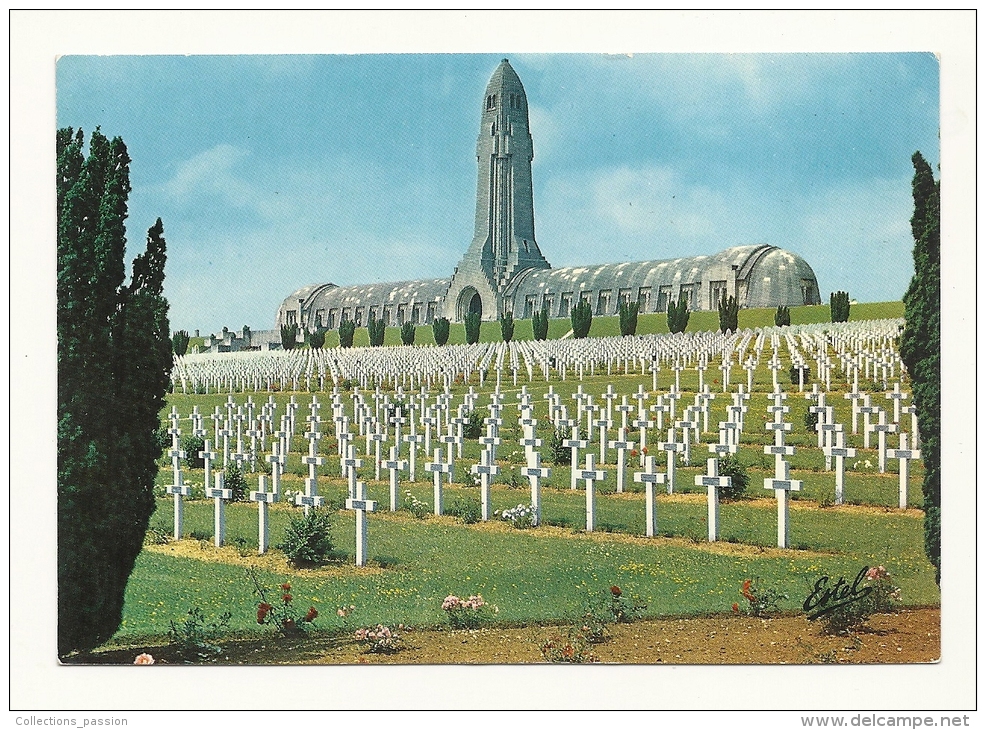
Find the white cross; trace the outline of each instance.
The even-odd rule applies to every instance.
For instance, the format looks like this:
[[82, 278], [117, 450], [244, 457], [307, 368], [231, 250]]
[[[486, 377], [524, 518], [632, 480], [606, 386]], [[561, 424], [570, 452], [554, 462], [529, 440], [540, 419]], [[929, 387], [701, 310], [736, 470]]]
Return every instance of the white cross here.
[[853, 392], [847, 393], [843, 396], [844, 398], [852, 401], [852, 433], [856, 435], [858, 428], [859, 402], [866, 398], [866, 394], [858, 392], [858, 388], [854, 388]]
[[662, 442], [657, 442], [657, 449], [667, 452], [667, 493], [672, 495], [674, 486], [676, 462], [676, 454], [685, 451], [685, 445], [674, 440], [674, 428], [669, 428], [667, 432], [667, 440]]
[[531, 503], [534, 513], [534, 525], [540, 525], [541, 521], [541, 480], [550, 477], [551, 469], [546, 467], [541, 467], [540, 454], [534, 451], [528, 460], [528, 465], [520, 469], [521, 475], [528, 477], [531, 487]]
[[447, 446], [447, 463], [449, 470], [449, 483], [452, 483], [454, 472], [454, 457], [453, 453], [454, 447], [462, 442], [462, 438], [452, 432], [452, 425], [448, 423], [448, 430], [446, 434], [438, 439]]
[[[305, 495], [296, 495], [295, 504], [298, 506], [304, 506], [304, 510], [306, 517], [309, 513], [311, 508], [321, 506], [323, 500], [318, 496], [317, 485], [317, 467], [325, 464], [325, 458], [317, 455], [316, 448], [317, 439], [311, 439], [309, 442], [309, 451], [308, 455], [302, 458], [302, 463], [308, 465], [309, 471], [309, 475], [305, 480]], [[307, 501], [302, 500], [302, 497], [307, 498]]]
[[382, 463], [384, 468], [389, 471], [390, 501], [390, 510], [395, 512], [398, 508], [399, 472], [407, 468], [408, 465], [406, 461], [399, 459], [396, 447], [390, 447], [390, 459]]
[[481, 503], [482, 521], [488, 521], [490, 514], [490, 485], [492, 477], [500, 474], [500, 468], [494, 463], [491, 449], [484, 449], [481, 453], [481, 459], [479, 464], [476, 464], [471, 467], [471, 473], [480, 475], [481, 497]]
[[908, 448], [908, 433], [899, 433], [899, 448], [887, 450], [886, 456], [895, 459], [899, 459], [899, 509], [907, 509], [908, 492], [909, 466], [909, 460], [921, 458], [921, 451]]
[[586, 458], [585, 469], [579, 471], [579, 479], [585, 481], [586, 487], [586, 532], [593, 532], [596, 518], [596, 505], [595, 482], [605, 480], [607, 472], [596, 469], [595, 460], [595, 455], [591, 453], [587, 453]]
[[375, 422], [377, 425], [372, 432], [367, 434], [367, 443], [373, 442], [374, 454], [374, 480], [380, 481], [381, 463], [381, 443], [387, 439], [387, 433], [379, 431], [379, 427], [378, 422]]
[[441, 449], [437, 447], [434, 451], [434, 460], [431, 462], [426, 462], [425, 469], [433, 473], [434, 483], [434, 514], [439, 515], [443, 514], [442, 505], [442, 474], [449, 474], [449, 480], [451, 481], [452, 468], [452, 463], [443, 463], [441, 460]]
[[348, 452], [346, 457], [343, 461], [344, 472], [347, 476], [348, 486], [348, 497], [355, 498], [356, 483], [358, 477], [357, 470], [363, 466], [363, 460], [356, 457], [355, 446], [351, 444], [348, 447]]
[[[825, 406], [825, 418], [820, 418], [816, 428], [821, 433], [820, 446], [824, 452], [826, 447], [830, 447], [835, 443], [835, 438], [834, 434], [843, 430], [843, 425], [834, 422], [834, 408], [831, 406]], [[826, 454], [825, 463], [825, 471], [831, 471], [831, 455]]]
[[626, 453], [634, 448], [635, 443], [627, 440], [625, 426], [619, 430], [619, 439], [608, 442], [609, 447], [617, 450], [617, 481], [616, 492], [623, 493], [625, 484], [626, 458]]
[[775, 463], [775, 474], [773, 479], [764, 478], [764, 488], [774, 490], [778, 505], [778, 523], [777, 532], [779, 548], [789, 548], [789, 501], [788, 496], [790, 491], [800, 491], [803, 481], [790, 479], [790, 464], [779, 457]]
[[215, 480], [215, 487], [211, 487], [207, 486], [205, 490], [205, 497], [214, 499], [215, 504], [214, 511], [214, 543], [217, 548], [223, 546], [225, 535], [225, 501], [232, 498], [232, 490], [224, 488], [224, 473], [217, 473], [214, 478]]
[[356, 548], [355, 563], [357, 567], [365, 566], [367, 554], [367, 513], [375, 511], [377, 502], [366, 499], [366, 483], [357, 481], [355, 486], [354, 495], [347, 499], [345, 505], [347, 509], [355, 511]]
[[667, 475], [655, 471], [656, 460], [652, 455], [645, 458], [645, 468], [643, 472], [634, 472], [634, 482], [645, 484], [646, 498], [646, 508], [645, 533], [647, 537], [654, 537], [657, 533], [656, 492], [656, 485], [666, 483]]
[[886, 446], [886, 437], [888, 433], [897, 433], [897, 428], [896, 424], [886, 424], [886, 412], [882, 409], [878, 409], [878, 422], [869, 426], [869, 430], [877, 433], [878, 437], [878, 455], [879, 473], [885, 473], [886, 469], [886, 459], [887, 455]]
[[856, 448], [848, 448], [844, 446], [845, 435], [842, 430], [841, 424], [835, 424], [840, 427], [835, 432], [836, 445], [823, 448], [826, 458], [835, 457], [836, 486], [835, 493], [835, 503], [841, 505], [844, 500], [844, 488], [845, 468], [844, 461], [847, 456], [851, 458], [856, 456]]
[[878, 413], [882, 410], [879, 407], [870, 405], [870, 396], [864, 393], [863, 398], [864, 405], [857, 409], [859, 413], [863, 414], [864, 418], [863, 428], [864, 434], [864, 448], [869, 448], [870, 444], [871, 423], [870, 416]]
[[628, 404], [628, 400], [627, 396], [623, 396], [621, 405], [617, 406], [616, 410], [620, 412], [621, 416], [621, 428], [626, 429], [628, 424], [628, 414], [634, 410], [634, 407]]
[[259, 491], [252, 491], [250, 494], [250, 499], [258, 503], [258, 550], [259, 554], [263, 554], [267, 551], [269, 544], [269, 531], [268, 510], [269, 504], [277, 501], [278, 497], [277, 491], [267, 491], [267, 476], [262, 473], [259, 477]]
[[287, 463], [287, 456], [280, 452], [280, 443], [276, 441], [271, 444], [272, 448], [272, 453], [266, 457], [266, 461], [271, 464], [272, 487], [274, 493], [280, 494], [280, 477]]
[[589, 447], [589, 441], [579, 439], [579, 432], [578, 423], [577, 421], [572, 424], [571, 438], [563, 441], [562, 445], [567, 448], [571, 448], [571, 490], [577, 489], [578, 469], [578, 449], [585, 449]]
[[717, 541], [719, 530], [719, 506], [718, 489], [722, 487], [730, 487], [732, 478], [719, 476], [718, 469], [718, 459], [714, 457], [707, 460], [707, 471], [705, 475], [700, 474], [695, 476], [695, 485], [707, 487], [708, 541], [712, 542]]
[[690, 414], [686, 412], [685, 419], [675, 423], [676, 427], [682, 430], [684, 448], [683, 453], [684, 462], [686, 465], [690, 464], [690, 445], [691, 437], [690, 430], [697, 430], [698, 424], [690, 419]]
[[595, 424], [599, 431], [600, 454], [599, 458], [601, 464], [606, 464], [607, 433], [608, 428], [613, 425], [612, 421], [605, 419], [597, 419]]
[[423, 416], [420, 420], [424, 427], [425, 431], [425, 435], [424, 446], [426, 455], [431, 449], [432, 428], [438, 426], [439, 422], [437, 418], [429, 414], [433, 412], [429, 407], [428, 412], [429, 415]]

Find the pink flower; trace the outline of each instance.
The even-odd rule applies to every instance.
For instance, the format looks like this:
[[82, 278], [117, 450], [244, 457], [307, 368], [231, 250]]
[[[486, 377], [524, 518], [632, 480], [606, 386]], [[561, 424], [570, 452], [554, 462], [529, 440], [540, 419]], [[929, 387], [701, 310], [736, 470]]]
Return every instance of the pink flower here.
[[147, 653], [142, 653], [135, 658], [134, 663], [136, 665], [152, 665], [156, 663], [152, 655]]

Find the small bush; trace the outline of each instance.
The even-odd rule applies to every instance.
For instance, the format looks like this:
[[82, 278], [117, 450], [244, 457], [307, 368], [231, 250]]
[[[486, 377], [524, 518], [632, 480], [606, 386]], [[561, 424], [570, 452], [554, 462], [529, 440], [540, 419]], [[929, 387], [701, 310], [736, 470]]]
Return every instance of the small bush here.
[[749, 482], [749, 478], [745, 467], [739, 460], [737, 456], [730, 454], [726, 454], [719, 458], [719, 476], [731, 477], [731, 483], [729, 487], [719, 487], [719, 498], [725, 500], [735, 500], [741, 498], [745, 492]]
[[812, 433], [817, 433], [816, 428], [818, 421], [818, 414], [809, 410], [805, 412], [804, 421], [804, 425], [807, 432]]
[[609, 623], [628, 623], [642, 617], [647, 606], [636, 596], [627, 599], [620, 587], [613, 585], [599, 596], [594, 597], [584, 605], [581, 618], [578, 624], [578, 630], [585, 639], [592, 643], [600, 643], [605, 639]]
[[434, 338], [436, 345], [443, 346], [447, 344], [450, 332], [450, 321], [446, 318], [442, 317], [434, 320], [432, 325]]
[[338, 330], [340, 347], [345, 348], [350, 348], [353, 346], [353, 342], [356, 326], [354, 320], [345, 320], [340, 322]]
[[363, 646], [366, 653], [373, 653], [392, 654], [400, 651], [405, 647], [402, 638], [396, 631], [385, 625], [379, 624], [377, 626], [358, 629], [354, 634], [355, 641]]
[[204, 469], [205, 465], [204, 460], [198, 454], [205, 449], [205, 441], [201, 437], [195, 436], [187, 436], [182, 441], [182, 449], [185, 453], [184, 461], [187, 468], [192, 469]]
[[187, 663], [196, 662], [211, 658], [222, 653], [222, 648], [212, 643], [226, 632], [232, 614], [227, 611], [211, 622], [207, 620], [202, 610], [196, 606], [189, 609], [184, 620], [180, 622], [171, 621], [168, 633], [169, 644], [175, 648], [177, 654]]
[[722, 300], [718, 303], [719, 323], [720, 331], [724, 334], [727, 332], [736, 332], [738, 328], [738, 304], [734, 296], [727, 297], [724, 293]]
[[175, 355], [184, 356], [187, 352], [190, 340], [190, 337], [188, 332], [184, 330], [178, 330], [172, 336], [172, 348]]
[[900, 600], [900, 590], [893, 583], [889, 574], [883, 566], [863, 568], [864, 577], [860, 584], [860, 590], [870, 589], [862, 597], [840, 605], [836, 608], [819, 615], [808, 614], [808, 620], [820, 620], [824, 633], [835, 635], [853, 632], [862, 626], [870, 616], [876, 613], [887, 613], [896, 610]]
[[330, 516], [328, 511], [312, 508], [307, 515], [292, 518], [285, 531], [283, 542], [277, 547], [283, 551], [290, 562], [297, 566], [305, 566], [318, 565], [326, 562], [333, 548], [330, 531]]
[[410, 322], [405, 322], [402, 326], [400, 332], [401, 341], [403, 345], [414, 345], [415, 333], [416, 329], [414, 324]]
[[405, 491], [403, 500], [404, 508], [416, 518], [420, 520], [425, 519], [431, 512], [431, 508], [425, 503], [419, 500], [409, 491]]
[[592, 312], [590, 303], [585, 300], [580, 300], [573, 308], [570, 315], [572, 324], [573, 338], [580, 339], [587, 337], [591, 327], [592, 317]]
[[779, 604], [781, 600], [786, 600], [788, 596], [772, 588], [762, 587], [760, 577], [744, 580], [740, 592], [746, 600], [746, 604], [741, 607], [739, 603], [734, 603], [732, 609], [734, 613], [743, 612], [751, 616], [761, 618], [779, 611]]
[[803, 381], [806, 385], [810, 381], [811, 373], [811, 369], [809, 365], [802, 365], [800, 368], [796, 365], [792, 365], [789, 371], [789, 375], [791, 384], [797, 386], [799, 383], [799, 368], [803, 373]]
[[475, 409], [465, 414], [468, 419], [468, 423], [463, 426], [463, 436], [467, 439], [479, 439], [483, 434], [483, 418], [482, 413]]
[[510, 342], [513, 337], [515, 328], [513, 314], [508, 312], [500, 318], [501, 337], [504, 342]]
[[308, 344], [311, 349], [320, 349], [324, 346], [326, 333], [325, 329], [319, 328], [315, 331], [310, 333], [308, 337]]
[[284, 350], [289, 350], [294, 349], [297, 343], [298, 325], [291, 323], [293, 324], [282, 325], [280, 328], [281, 343]]
[[791, 322], [790, 313], [790, 309], [784, 305], [779, 305], [776, 310], [774, 319], [775, 325], [779, 327], [786, 326], [790, 326]]
[[535, 515], [533, 506], [529, 504], [518, 504], [516, 507], [505, 510], [495, 512], [494, 514], [504, 520], [511, 523], [514, 528], [521, 529], [527, 529], [536, 525]]
[[464, 524], [473, 524], [479, 522], [481, 518], [481, 505], [479, 499], [474, 497], [456, 497], [451, 503], [445, 511], [449, 515], [461, 519]]
[[367, 328], [369, 341], [370, 345], [375, 347], [383, 345], [385, 337], [386, 325], [383, 319], [377, 319], [372, 315], [368, 321]]
[[848, 321], [850, 312], [850, 302], [849, 293], [842, 291], [838, 291], [830, 294], [830, 313], [832, 322], [844, 322]]
[[224, 471], [224, 477], [223, 482], [224, 488], [232, 490], [231, 502], [241, 502], [246, 500], [246, 481], [243, 474], [235, 463], [230, 463]]
[[486, 603], [481, 595], [473, 595], [465, 600], [450, 593], [443, 601], [442, 608], [447, 614], [451, 629], [475, 629], [486, 623], [490, 622], [498, 611], [496, 607]]
[[481, 317], [479, 313], [471, 312], [466, 315], [464, 322], [466, 339], [467, 344], [474, 344], [479, 341], [481, 325]]
[[690, 315], [688, 308], [688, 299], [687, 294], [681, 293], [677, 302], [670, 300], [668, 304], [667, 317], [667, 323], [669, 332], [673, 334], [683, 332], [686, 330]]
[[552, 663], [567, 663], [578, 664], [599, 662], [598, 658], [590, 652], [588, 639], [579, 631], [571, 629], [566, 636], [559, 633], [553, 634], [538, 647], [545, 661]]
[[535, 340], [546, 340], [548, 333], [548, 315], [547, 310], [543, 312], [535, 312], [532, 321], [533, 335]]
[[621, 336], [631, 336], [635, 335], [638, 321], [639, 302], [621, 302], [619, 309], [619, 315]]
[[548, 443], [551, 461], [556, 465], [566, 465], [571, 463], [571, 459], [572, 453], [570, 448], [563, 445], [565, 440], [567, 440], [567, 434], [562, 430], [554, 430], [551, 435]]

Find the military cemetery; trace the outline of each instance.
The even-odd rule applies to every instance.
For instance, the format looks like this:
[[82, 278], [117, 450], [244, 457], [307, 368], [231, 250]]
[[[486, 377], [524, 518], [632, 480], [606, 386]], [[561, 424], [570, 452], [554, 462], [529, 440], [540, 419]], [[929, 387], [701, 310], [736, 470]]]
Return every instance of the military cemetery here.
[[[447, 278], [342, 286], [329, 283], [301, 287], [272, 308], [273, 328], [194, 338], [176, 332], [158, 404], [141, 423], [156, 422], [153, 492], [143, 495], [148, 524], [127, 581], [119, 628], [78, 655], [81, 661], [126, 661], [136, 648], [162, 662], [268, 663], [320, 662], [477, 663], [589, 662], [738, 664], [924, 662], [938, 659], [938, 576], [926, 543], [928, 454], [938, 458], [938, 433], [922, 433], [927, 383], [914, 380], [912, 322], [906, 302], [857, 303], [838, 290], [825, 305], [814, 270], [805, 258], [768, 243], [742, 244], [705, 256], [552, 268], [535, 239], [532, 177], [533, 141], [526, 91], [506, 58], [495, 69], [481, 102], [475, 234]], [[669, 627], [704, 621], [703, 638], [686, 648]], [[527, 637], [507, 648], [466, 650], [497, 632]], [[896, 632], [906, 619], [930, 629], [879, 643], [866, 630]], [[151, 229], [149, 252], [161, 231]]]

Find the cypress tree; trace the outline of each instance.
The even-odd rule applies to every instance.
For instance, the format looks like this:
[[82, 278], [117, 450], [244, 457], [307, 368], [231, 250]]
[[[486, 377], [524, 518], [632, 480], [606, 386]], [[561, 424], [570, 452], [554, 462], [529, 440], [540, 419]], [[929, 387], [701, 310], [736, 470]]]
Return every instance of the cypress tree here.
[[281, 325], [280, 330], [281, 343], [284, 350], [289, 350], [294, 349], [297, 343], [298, 325], [293, 323], [291, 324]]
[[500, 318], [501, 337], [504, 342], [509, 342], [512, 340], [514, 332], [514, 321], [512, 313], [508, 312]]
[[402, 327], [400, 333], [402, 344], [407, 345], [412, 345], [414, 344], [416, 328], [414, 324], [410, 322], [405, 322]]
[[547, 310], [543, 312], [535, 312], [533, 316], [532, 323], [533, 335], [535, 340], [546, 340], [548, 332], [548, 317]]
[[311, 349], [321, 349], [324, 345], [326, 332], [324, 328], [319, 328], [315, 331], [310, 333], [308, 337], [308, 344]]
[[914, 212], [910, 222], [914, 241], [913, 255], [915, 272], [904, 298], [905, 325], [900, 342], [901, 356], [911, 379], [921, 438], [921, 448], [925, 474], [922, 487], [925, 518], [925, 552], [936, 570], [936, 581], [940, 582], [940, 515], [941, 505], [940, 482], [940, 409], [941, 387], [940, 338], [940, 181], [936, 181], [930, 166], [920, 153], [916, 152], [911, 159], [915, 172], [912, 183]]
[[586, 338], [591, 327], [592, 317], [591, 305], [585, 300], [580, 300], [573, 308], [571, 312], [571, 319], [574, 339]]
[[340, 322], [338, 330], [340, 347], [345, 348], [349, 348], [353, 346], [353, 341], [355, 333], [355, 322], [351, 320], [344, 320]]
[[736, 332], [738, 328], [738, 304], [734, 296], [727, 297], [724, 293], [722, 300], [718, 303], [719, 321], [720, 331], [724, 334], [727, 332]]
[[372, 313], [368, 320], [367, 328], [370, 346], [382, 346], [385, 338], [386, 325], [383, 319], [376, 319]]
[[844, 322], [848, 321], [850, 312], [850, 300], [848, 292], [838, 291], [830, 294], [830, 317], [832, 322]]
[[155, 506], [153, 489], [161, 447], [157, 437], [160, 413], [169, 384], [173, 358], [163, 286], [166, 249], [160, 218], [148, 232], [146, 250], [134, 260], [130, 285], [125, 285], [124, 259], [130, 158], [120, 137], [109, 141], [97, 129], [91, 137], [88, 158], [83, 156], [83, 133], [63, 128], [56, 135], [58, 222], [57, 269], [58, 402], [58, 652], [87, 651], [109, 639], [121, 624], [125, 588]]
[[776, 327], [789, 326], [791, 322], [790, 317], [790, 309], [784, 305], [779, 305], [776, 310], [774, 319]]
[[449, 338], [450, 328], [450, 321], [446, 318], [442, 317], [434, 320], [432, 325], [434, 338], [437, 345], [440, 346], [444, 346], [447, 342]]
[[667, 321], [669, 332], [673, 334], [677, 333], [684, 332], [687, 326], [690, 315], [688, 308], [688, 301], [687, 294], [682, 293], [676, 302], [673, 300], [669, 301], [667, 313]]
[[638, 321], [639, 302], [621, 302], [619, 309], [620, 326], [621, 336], [631, 336], [635, 335]]
[[190, 340], [190, 337], [188, 332], [184, 330], [180, 330], [173, 333], [171, 341], [174, 354], [180, 356], [184, 356], [187, 352]]
[[478, 342], [480, 336], [481, 322], [481, 317], [479, 313], [475, 312], [471, 312], [466, 315], [464, 322], [466, 339], [467, 344], [474, 344]]

